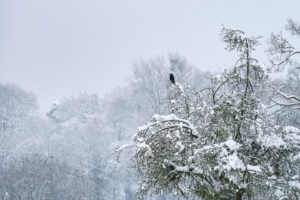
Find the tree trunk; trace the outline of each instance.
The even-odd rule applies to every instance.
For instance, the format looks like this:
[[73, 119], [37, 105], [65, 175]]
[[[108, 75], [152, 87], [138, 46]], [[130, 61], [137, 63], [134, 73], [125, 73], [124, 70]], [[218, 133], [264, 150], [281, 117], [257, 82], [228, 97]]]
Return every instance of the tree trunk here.
[[236, 197], [235, 200], [242, 200], [242, 195], [243, 193], [239, 191], [239, 192], [236, 193]]

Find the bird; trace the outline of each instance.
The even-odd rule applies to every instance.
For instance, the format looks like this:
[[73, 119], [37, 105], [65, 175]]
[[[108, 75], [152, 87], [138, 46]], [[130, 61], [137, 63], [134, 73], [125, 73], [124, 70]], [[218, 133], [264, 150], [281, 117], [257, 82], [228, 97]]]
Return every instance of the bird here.
[[173, 74], [171, 73], [169, 77], [171, 82], [173, 83], [171, 84], [175, 84], [175, 79]]

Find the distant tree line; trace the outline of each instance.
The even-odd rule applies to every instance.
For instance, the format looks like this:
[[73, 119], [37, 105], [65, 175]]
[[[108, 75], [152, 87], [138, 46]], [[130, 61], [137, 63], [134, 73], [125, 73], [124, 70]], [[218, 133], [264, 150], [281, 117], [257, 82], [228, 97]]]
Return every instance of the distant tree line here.
[[[177, 53], [166, 56], [157, 56], [147, 60], [138, 60], [134, 65], [131, 77], [125, 86], [116, 89], [101, 99], [95, 94], [82, 93], [74, 97], [65, 97], [53, 103], [46, 114], [41, 113], [37, 104], [37, 96], [13, 84], [0, 83], [0, 199], [6, 200], [25, 199], [71, 199], [114, 200], [151, 199], [155, 200], [190, 199], [299, 199], [299, 162], [300, 86], [298, 57], [299, 51], [281, 34], [272, 34], [269, 40], [270, 65], [266, 68], [252, 55], [260, 38], [250, 37], [241, 31], [223, 28], [221, 35], [227, 50], [238, 52], [237, 62], [230, 69], [216, 73], [203, 71], [192, 65], [183, 57]], [[290, 19], [286, 28], [295, 37], [300, 35], [300, 25]], [[129, 146], [134, 151], [123, 151], [117, 162], [118, 152], [111, 154], [117, 149], [122, 150]], [[170, 72], [174, 75], [176, 81], [173, 85], [169, 79]]]

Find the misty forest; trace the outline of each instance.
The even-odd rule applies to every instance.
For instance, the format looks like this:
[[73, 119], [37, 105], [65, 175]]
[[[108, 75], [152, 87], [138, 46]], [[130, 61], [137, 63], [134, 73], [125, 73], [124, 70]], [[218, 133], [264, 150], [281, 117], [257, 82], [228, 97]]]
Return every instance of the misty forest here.
[[[179, 53], [175, 53], [136, 60], [126, 84], [115, 89], [103, 97], [83, 91], [77, 95], [62, 97], [53, 103], [46, 114], [40, 111], [37, 101], [39, 97], [17, 83], [0, 83], [0, 200], [131, 200], [138, 199], [161, 200], [185, 199], [206, 200], [222, 199], [251, 200], [255, 199], [268, 200], [300, 199], [300, 65], [299, 60], [300, 50], [295, 45], [300, 42], [300, 23], [289, 18], [281, 33], [275, 33], [266, 38], [249, 35], [236, 27], [221, 27], [219, 43], [236, 61], [230, 66], [224, 66], [225, 70], [211, 71], [200, 70]], [[269, 61], [263, 64], [255, 55], [264, 53]], [[257, 46], [265, 44], [268, 48], [257, 53]]]

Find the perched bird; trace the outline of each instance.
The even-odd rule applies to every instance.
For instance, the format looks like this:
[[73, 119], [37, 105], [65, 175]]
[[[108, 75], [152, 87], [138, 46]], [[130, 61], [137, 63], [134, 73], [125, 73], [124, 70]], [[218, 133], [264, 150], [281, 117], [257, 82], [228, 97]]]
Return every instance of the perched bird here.
[[171, 84], [175, 84], [175, 79], [173, 74], [170, 74], [169, 79], [170, 77], [170, 81], [173, 83]]

